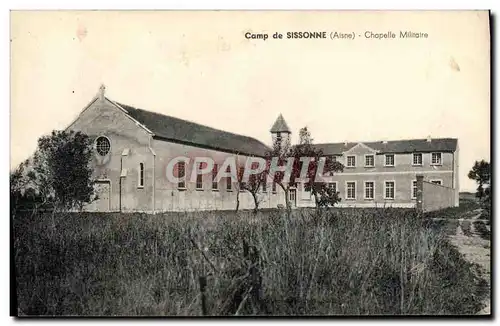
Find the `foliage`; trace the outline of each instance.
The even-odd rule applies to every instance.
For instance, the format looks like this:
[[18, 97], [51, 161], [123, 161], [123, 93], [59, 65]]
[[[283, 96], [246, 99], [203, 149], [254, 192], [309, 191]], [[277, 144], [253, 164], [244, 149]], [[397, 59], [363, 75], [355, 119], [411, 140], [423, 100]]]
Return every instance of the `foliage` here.
[[[479, 280], [473, 271], [474, 265], [466, 262], [440, 232], [425, 225], [425, 221], [419, 220], [413, 210], [389, 209], [335, 209], [313, 210], [292, 210], [293, 218], [288, 220], [284, 211], [234, 212], [169, 213], [150, 216], [143, 214], [70, 213], [55, 214], [57, 231], [50, 237], [51, 214], [36, 213], [36, 219], [29, 214], [14, 220], [14, 241], [18, 307], [22, 315], [171, 315], [202, 315], [199, 277], [206, 278], [206, 311], [212, 315], [242, 314], [251, 315], [369, 315], [472, 314], [481, 309], [485, 290], [478, 287]], [[254, 266], [259, 270], [261, 289], [259, 305], [253, 305], [246, 281]], [[258, 254], [258, 259], [247, 259], [245, 252]]]
[[[315, 147], [310, 133], [306, 126], [299, 131], [299, 143], [293, 147], [288, 144], [283, 146], [278, 142], [274, 143], [273, 150], [269, 155], [269, 160], [274, 157], [278, 157], [278, 165], [282, 166], [287, 164], [288, 159], [293, 159], [293, 163], [290, 178], [289, 180], [285, 180], [285, 173], [281, 171], [277, 172], [273, 177], [274, 181], [285, 191], [286, 204], [289, 209], [290, 205], [288, 199], [288, 193], [291, 187], [297, 187], [298, 183], [302, 182], [305, 190], [310, 192], [315, 199], [316, 207], [322, 207], [333, 206], [340, 201], [339, 193], [330, 188], [323, 178], [324, 175], [332, 175], [334, 173], [343, 171], [343, 165], [332, 158], [324, 155], [322, 150]], [[300, 180], [303, 164], [308, 164], [308, 168], [305, 175], [306, 180]], [[323, 170], [323, 175], [319, 175], [318, 170]], [[302, 159], [310, 159], [305, 161]]]
[[[322, 150], [318, 149], [313, 146], [313, 140], [306, 126], [300, 130], [299, 135], [300, 139], [298, 145], [294, 147], [292, 152], [294, 157], [306, 157], [311, 158], [306, 176], [308, 181], [303, 183], [306, 191], [311, 191], [311, 194], [315, 197], [316, 207], [324, 207], [333, 206], [340, 201], [339, 193], [328, 187], [328, 184], [324, 181], [323, 176], [343, 171], [343, 165], [335, 160], [331, 157], [325, 157]], [[300, 173], [303, 164], [300, 164], [296, 172]], [[318, 169], [323, 170], [323, 175], [318, 175]], [[320, 167], [324, 164], [323, 168]]]
[[35, 184], [43, 200], [50, 202], [55, 207], [65, 209], [82, 208], [83, 204], [91, 202], [94, 198], [94, 196], [91, 161], [93, 156], [92, 145], [92, 140], [86, 135], [80, 132], [68, 131], [53, 131], [51, 135], [41, 137], [38, 141], [38, 147], [33, 158], [33, 169], [28, 175], [31, 182]]
[[474, 165], [468, 174], [469, 179], [475, 180], [478, 185], [476, 195], [480, 200], [484, 198], [489, 199], [490, 195], [491, 177], [491, 172], [490, 163], [483, 160], [480, 161], [475, 161]]
[[26, 201], [26, 197], [23, 191], [25, 190], [29, 180], [25, 177], [26, 173], [26, 166], [30, 162], [26, 161], [20, 164], [15, 170], [10, 172], [10, 206], [11, 216], [15, 214], [16, 210], [22, 205], [22, 203]]

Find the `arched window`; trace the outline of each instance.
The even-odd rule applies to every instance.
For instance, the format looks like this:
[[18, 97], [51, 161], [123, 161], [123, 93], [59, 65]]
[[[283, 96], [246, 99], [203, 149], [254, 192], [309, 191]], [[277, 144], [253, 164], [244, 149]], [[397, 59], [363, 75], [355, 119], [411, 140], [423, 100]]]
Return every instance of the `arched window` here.
[[139, 165], [138, 176], [138, 186], [139, 188], [143, 188], [144, 186], [144, 163], [140, 163]]
[[101, 136], [96, 139], [96, 150], [99, 155], [104, 156], [108, 154], [110, 150], [110, 142], [108, 138], [103, 136]]

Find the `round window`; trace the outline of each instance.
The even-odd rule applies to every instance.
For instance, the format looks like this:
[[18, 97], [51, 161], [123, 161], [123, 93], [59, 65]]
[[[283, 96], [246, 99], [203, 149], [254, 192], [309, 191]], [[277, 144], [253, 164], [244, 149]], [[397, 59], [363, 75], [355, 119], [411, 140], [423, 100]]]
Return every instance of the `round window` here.
[[101, 136], [97, 138], [96, 143], [96, 149], [99, 155], [104, 156], [108, 154], [110, 150], [110, 142], [108, 138]]

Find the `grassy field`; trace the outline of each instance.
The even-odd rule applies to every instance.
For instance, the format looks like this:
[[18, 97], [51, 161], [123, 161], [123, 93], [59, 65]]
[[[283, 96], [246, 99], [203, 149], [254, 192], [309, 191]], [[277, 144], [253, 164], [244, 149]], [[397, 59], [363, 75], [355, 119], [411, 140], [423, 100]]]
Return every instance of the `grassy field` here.
[[460, 198], [459, 201], [459, 206], [455, 207], [451, 207], [447, 208], [426, 213], [426, 218], [435, 218], [458, 219], [470, 219], [478, 215], [480, 212], [476, 211], [482, 207], [480, 203], [476, 199]]
[[283, 211], [261, 212], [256, 216], [249, 212], [225, 213], [206, 212], [149, 216], [138, 214], [25, 214], [14, 218], [15, 235], [14, 239], [18, 306], [20, 315], [203, 315], [301, 315], [328, 314], [332, 315], [417, 314], [473, 314], [480, 310], [484, 289], [472, 270], [477, 267], [469, 263], [450, 245], [441, 229], [417, 218], [411, 210], [383, 209], [340, 209], [327, 211], [297, 210], [290, 217]]

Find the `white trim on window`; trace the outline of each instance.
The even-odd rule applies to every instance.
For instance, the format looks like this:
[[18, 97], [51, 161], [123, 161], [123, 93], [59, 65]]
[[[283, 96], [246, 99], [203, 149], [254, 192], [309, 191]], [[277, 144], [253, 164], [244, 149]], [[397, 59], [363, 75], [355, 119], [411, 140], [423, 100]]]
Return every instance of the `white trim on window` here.
[[[345, 199], [348, 200], [356, 200], [357, 186], [357, 181], [352, 180], [350, 181], [345, 181]], [[350, 197], [348, 196], [349, 192], [348, 184], [350, 183], [353, 183], [354, 185], [354, 197]]]
[[[413, 153], [412, 158], [412, 166], [422, 166], [423, 164], [423, 153]], [[420, 157], [420, 163], [415, 163], [415, 159], [416, 155], [419, 155]]]
[[[363, 195], [365, 200], [374, 200], [376, 191], [375, 181], [373, 180], [367, 180], [365, 181], [364, 182], [364, 186]], [[366, 191], [367, 189], [366, 184], [368, 183], [372, 183], [373, 187], [372, 188], [372, 197], [370, 198], [366, 196]]]
[[[178, 178], [179, 180], [177, 184], [177, 189], [180, 190], [186, 190], [186, 162], [184, 161], [179, 161], [177, 164]], [[181, 165], [182, 166], [182, 170], [183, 172], [181, 177]]]
[[[443, 156], [441, 152], [432, 152], [431, 155], [430, 165], [438, 166], [442, 165], [442, 162]], [[439, 162], [435, 163], [434, 162], [434, 154], [439, 154]]]
[[[439, 185], [443, 185], [443, 180], [441, 179], [432, 179], [428, 181], [431, 183], [437, 184]], [[440, 183], [437, 183], [438, 182]]]
[[[357, 167], [356, 166], [356, 155], [347, 155], [346, 158], [346, 164], [345, 166], [349, 168]], [[349, 158], [354, 158], [354, 165], [349, 165]]]
[[[414, 179], [412, 181], [411, 179], [410, 186], [410, 195], [411, 199], [415, 199], [417, 198], [416, 194], [417, 188], [416, 184], [414, 187], [414, 182], [415, 184], [417, 181], [418, 180]], [[414, 189], [415, 187], [415, 192], [414, 194]]]
[[[365, 154], [364, 157], [365, 161], [364, 166], [367, 167], [375, 167], [375, 155], [373, 154]], [[371, 156], [373, 160], [373, 164], [371, 165], [367, 165], [366, 158], [369, 156]]]
[[[397, 164], [395, 164], [396, 159], [396, 155], [394, 154], [385, 154], [384, 157], [384, 166], [389, 167], [393, 167]], [[392, 156], [393, 158], [393, 163], [392, 165], [388, 165], [387, 162], [387, 158], [388, 156]]]
[[[204, 190], [203, 189], [203, 174], [201, 174], [198, 170], [197, 172], [195, 186], [195, 190], [200, 191]], [[200, 162], [199, 169], [201, 170], [203, 162]]]
[[[386, 200], [393, 200], [395, 199], [396, 189], [396, 184], [395, 180], [384, 180], [384, 193], [383, 193], [385, 201]], [[387, 197], [387, 183], [393, 183], [393, 197]]]
[[214, 163], [211, 174], [211, 190], [214, 191], [219, 191], [219, 184], [216, 179], [219, 167], [220, 166], [216, 163]]

